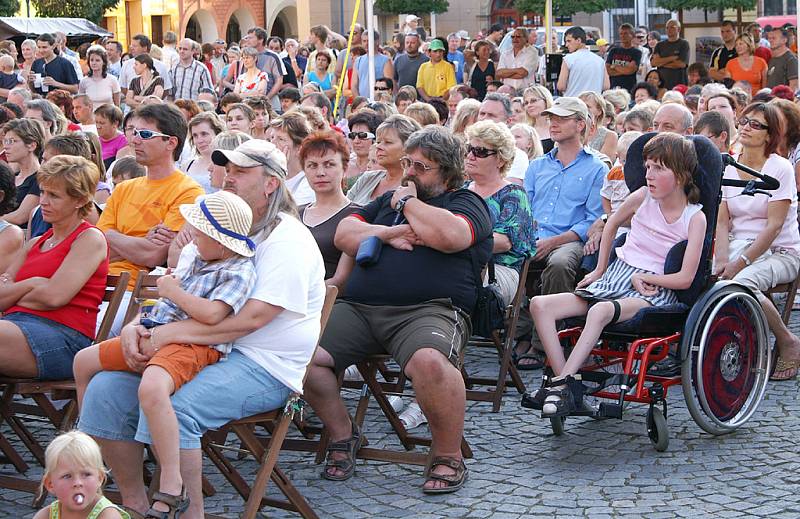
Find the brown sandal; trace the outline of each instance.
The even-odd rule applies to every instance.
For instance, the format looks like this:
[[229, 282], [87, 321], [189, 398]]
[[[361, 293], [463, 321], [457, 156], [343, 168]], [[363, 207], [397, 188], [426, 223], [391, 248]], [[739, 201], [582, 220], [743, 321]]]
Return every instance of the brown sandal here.
[[153, 518], [154, 519], [177, 519], [188, 509], [190, 502], [185, 486], [183, 487], [180, 495], [178, 496], [156, 492], [152, 495], [153, 502], [160, 502], [170, 507], [168, 512], [156, 510], [151, 506], [145, 515], [145, 519]]
[[[356, 455], [362, 444], [362, 437], [360, 429], [354, 424], [352, 426], [352, 435], [350, 439], [342, 441], [329, 443], [327, 447], [327, 457], [325, 467], [321, 474], [323, 478], [333, 481], [343, 481], [349, 479], [355, 473], [355, 465]], [[333, 459], [331, 455], [334, 452], [342, 452], [346, 453], [346, 457], [342, 459]], [[344, 473], [340, 475], [331, 475], [328, 471], [335, 468], [340, 470]]]
[[[451, 493], [456, 491], [463, 487], [468, 477], [468, 469], [464, 463], [463, 459], [443, 456], [437, 456], [432, 459], [425, 471], [426, 484], [429, 481], [442, 481], [446, 483], [446, 486], [439, 488], [425, 488], [423, 485], [423, 492], [427, 494], [440, 494]], [[446, 466], [456, 471], [454, 474], [437, 474], [431, 470], [436, 466]]]
[[774, 373], [769, 379], [773, 381], [786, 381], [795, 379], [798, 373], [798, 368], [800, 368], [800, 360], [788, 361], [784, 360], [782, 357], [778, 357], [775, 368], [773, 373], [789, 372], [788, 376], [777, 377]]

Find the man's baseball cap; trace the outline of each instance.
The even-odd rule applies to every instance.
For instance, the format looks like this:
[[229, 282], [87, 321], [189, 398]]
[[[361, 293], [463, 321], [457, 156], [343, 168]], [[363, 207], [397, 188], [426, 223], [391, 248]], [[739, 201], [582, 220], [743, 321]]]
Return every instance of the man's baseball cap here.
[[252, 139], [241, 144], [234, 150], [215, 150], [212, 154], [212, 162], [217, 166], [226, 166], [230, 161], [237, 166], [244, 168], [248, 168], [260, 166], [267, 166], [275, 175], [285, 179], [286, 177], [287, 161], [285, 155], [276, 147], [271, 143], [267, 141], [259, 139]]
[[555, 100], [553, 106], [543, 111], [542, 113], [563, 117], [567, 117], [575, 115], [579, 115], [586, 119], [589, 117], [589, 111], [587, 106], [581, 99], [574, 97], [560, 97]]
[[406, 16], [405, 22], [407, 23], [409, 23], [420, 20], [422, 19], [416, 16], [417, 15], [410, 14]]
[[459, 38], [465, 40], [469, 40], [469, 33], [465, 30], [461, 30], [456, 33]]
[[429, 49], [431, 51], [444, 51], [445, 49], [444, 44], [440, 41], [442, 40], [435, 39], [430, 42]]
[[608, 45], [608, 41], [606, 39], [602, 38], [601, 38], [596, 41], [596, 44], [599, 48], [599, 46], [603, 46]]

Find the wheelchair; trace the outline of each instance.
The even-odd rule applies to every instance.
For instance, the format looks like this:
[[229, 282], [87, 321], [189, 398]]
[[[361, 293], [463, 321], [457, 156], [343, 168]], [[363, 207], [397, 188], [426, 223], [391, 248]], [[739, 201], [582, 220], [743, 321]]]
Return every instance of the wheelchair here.
[[[694, 180], [701, 193], [701, 202], [708, 224], [698, 271], [690, 288], [677, 292], [679, 302], [670, 306], [642, 308], [632, 319], [607, 326], [579, 374], [589, 406], [569, 416], [588, 416], [596, 419], [621, 418], [628, 403], [647, 404], [646, 427], [648, 436], [657, 452], [668, 449], [667, 396], [669, 388], [680, 384], [689, 413], [700, 428], [713, 435], [722, 435], [734, 431], [748, 421], [756, 411], [766, 389], [772, 361], [766, 318], [756, 296], [746, 287], [731, 281], [716, 281], [712, 275], [713, 246], [722, 185], [744, 187], [743, 195], [769, 195], [767, 190], [778, 188], [778, 181], [740, 165], [728, 156], [720, 154], [709, 140], [701, 136], [692, 136], [698, 159]], [[625, 179], [631, 193], [645, 185], [645, 169], [642, 155], [644, 146], [656, 133], [640, 136], [629, 148], [625, 170]], [[679, 353], [681, 372], [679, 376], [668, 377], [648, 374], [648, 368], [667, 357], [671, 349]], [[687, 241], [671, 248], [665, 263], [665, 274], [674, 273], [680, 270]], [[760, 179], [747, 181], [722, 179], [726, 163], [742, 169]], [[567, 349], [574, 346], [583, 329], [579, 325], [559, 331], [559, 338]], [[566, 417], [549, 417], [555, 436], [563, 435]], [[525, 407], [534, 407], [531, 395], [526, 393], [521, 404]], [[547, 386], [551, 375], [547, 367], [541, 387]], [[614, 247], [625, 241], [622, 235]]]

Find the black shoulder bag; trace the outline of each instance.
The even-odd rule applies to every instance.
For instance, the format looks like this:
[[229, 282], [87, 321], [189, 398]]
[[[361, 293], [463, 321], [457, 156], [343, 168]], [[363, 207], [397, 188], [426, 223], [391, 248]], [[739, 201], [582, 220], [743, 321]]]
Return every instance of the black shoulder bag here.
[[488, 271], [489, 277], [487, 286], [484, 286], [476, 250], [469, 250], [473, 266], [473, 270], [476, 283], [476, 302], [471, 314], [472, 334], [487, 338], [492, 336], [493, 331], [502, 329], [504, 325], [504, 306], [496, 282], [494, 261], [490, 258], [488, 265]]

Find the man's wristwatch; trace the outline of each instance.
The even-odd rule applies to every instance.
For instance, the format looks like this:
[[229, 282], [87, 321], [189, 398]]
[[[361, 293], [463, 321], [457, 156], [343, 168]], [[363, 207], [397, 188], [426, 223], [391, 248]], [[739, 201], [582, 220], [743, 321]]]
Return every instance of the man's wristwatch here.
[[752, 262], [745, 254], [741, 254], [740, 257], [742, 259], [746, 266], [750, 266], [752, 263]]
[[402, 212], [408, 200], [412, 198], [416, 198], [416, 196], [411, 194], [409, 194], [400, 199], [397, 203], [395, 209], [398, 212]]
[[604, 223], [606, 223], [608, 219], [608, 214], [605, 213], [600, 216], [600, 220]]

